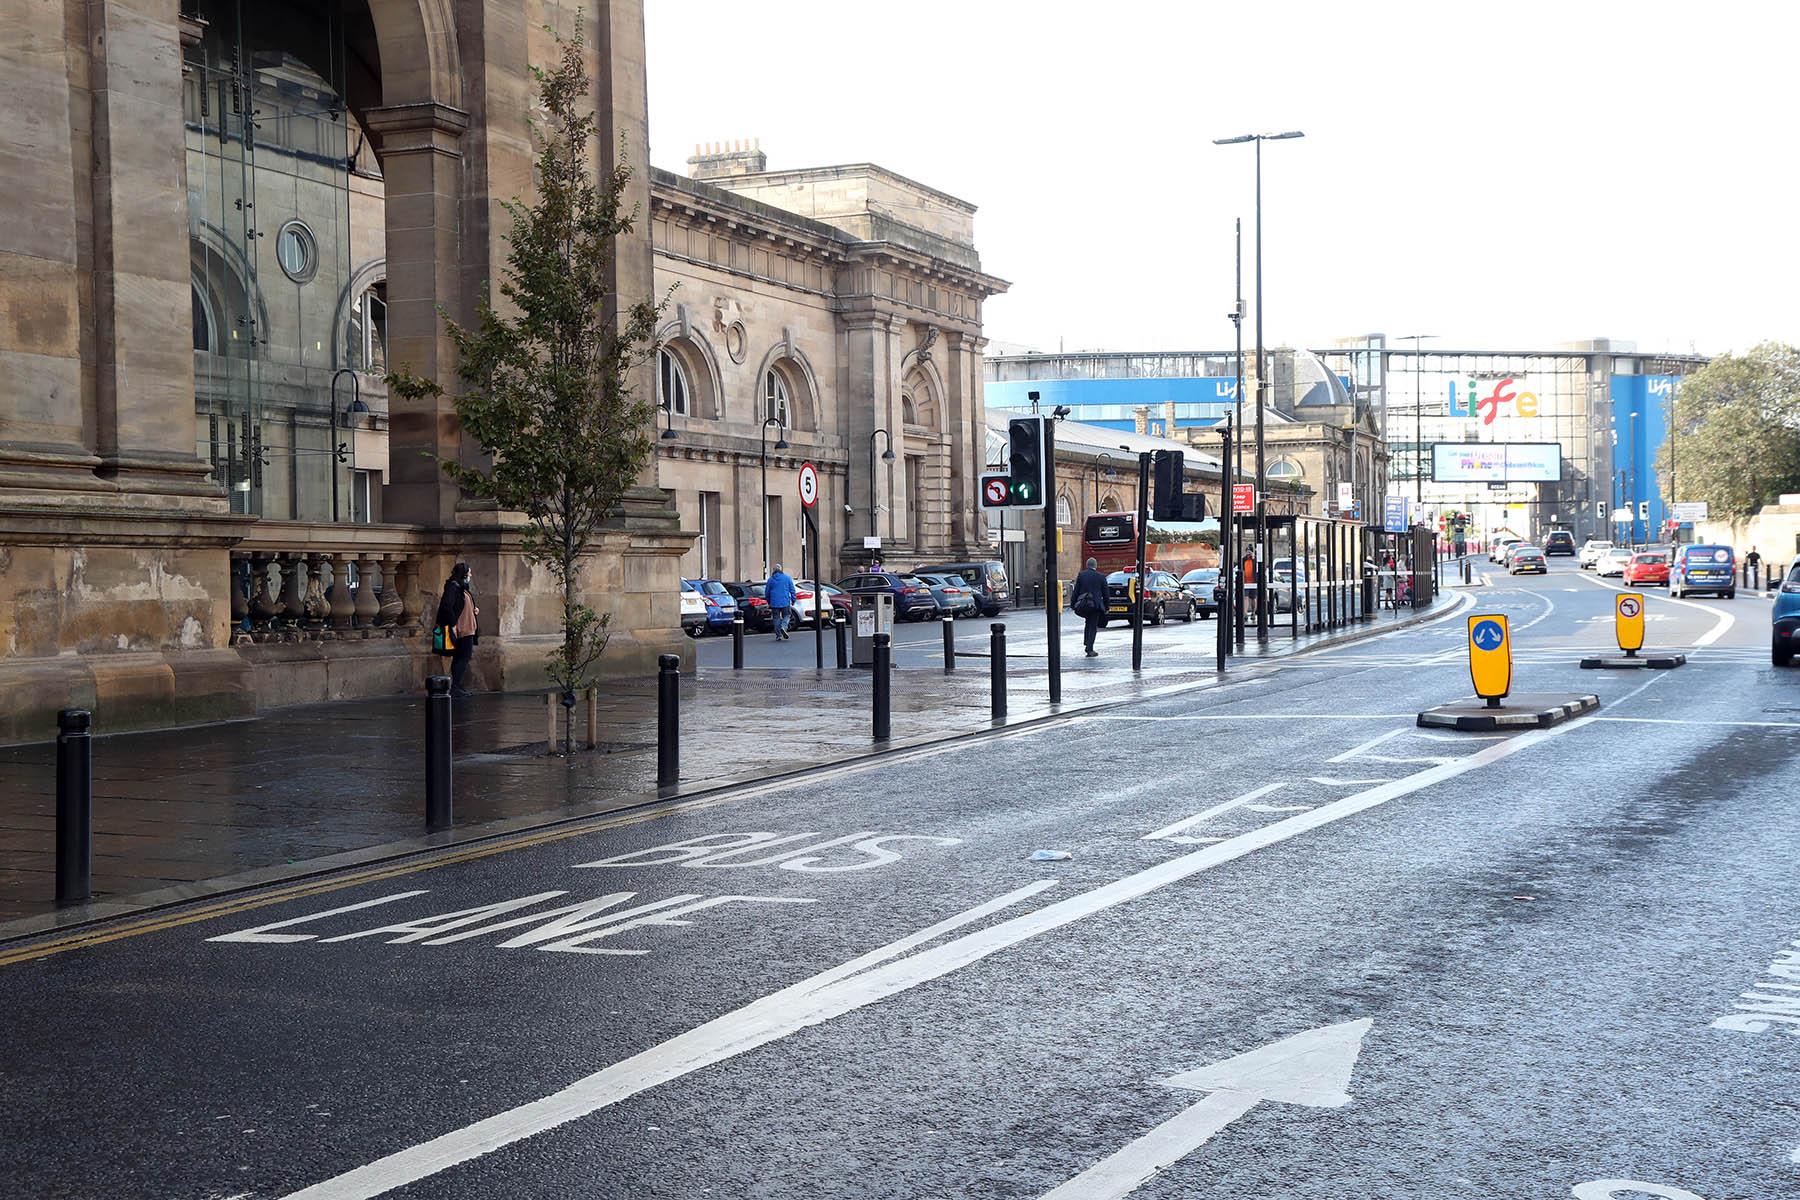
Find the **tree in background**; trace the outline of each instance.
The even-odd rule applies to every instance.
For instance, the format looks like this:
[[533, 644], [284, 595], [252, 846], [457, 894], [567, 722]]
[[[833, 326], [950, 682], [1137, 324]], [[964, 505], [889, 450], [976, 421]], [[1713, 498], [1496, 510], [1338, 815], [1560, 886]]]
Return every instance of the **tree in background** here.
[[[534, 126], [536, 199], [528, 204], [516, 198], [504, 205], [512, 219], [507, 263], [500, 288], [506, 311], [483, 302], [472, 330], [443, 317], [458, 354], [457, 374], [463, 386], [452, 402], [463, 427], [493, 460], [488, 467], [441, 461], [442, 469], [467, 492], [527, 517], [522, 549], [527, 560], [548, 570], [561, 588], [563, 640], [547, 671], [568, 702], [590, 679], [607, 643], [610, 614], [598, 614], [576, 596], [581, 559], [651, 455], [653, 403], [632, 391], [631, 374], [652, 352], [661, 305], [614, 295], [608, 290], [616, 239], [631, 229], [636, 213], [621, 208], [632, 172], [622, 159], [607, 177], [596, 179], [592, 93], [580, 33], [571, 39], [557, 38], [561, 58], [553, 71], [534, 67], [543, 115]], [[395, 393], [410, 398], [442, 395], [441, 385], [401, 367], [387, 378]]]
[[1677, 383], [1671, 441], [1662, 446], [1655, 461], [1660, 476], [1668, 477], [1672, 450], [1677, 500], [1706, 500], [1713, 518], [1741, 519], [1786, 493], [1800, 491], [1800, 349], [1777, 343], [1763, 343], [1743, 355], [1724, 355]]

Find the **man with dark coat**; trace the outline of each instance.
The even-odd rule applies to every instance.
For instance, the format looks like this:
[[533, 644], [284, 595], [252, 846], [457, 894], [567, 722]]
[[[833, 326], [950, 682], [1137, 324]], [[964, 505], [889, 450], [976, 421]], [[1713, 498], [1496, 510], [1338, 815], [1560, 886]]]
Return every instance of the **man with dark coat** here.
[[1090, 557], [1074, 582], [1071, 600], [1071, 609], [1085, 620], [1084, 639], [1085, 654], [1089, 657], [1099, 657], [1095, 645], [1096, 635], [1107, 608], [1105, 576], [1097, 569], [1097, 559]]

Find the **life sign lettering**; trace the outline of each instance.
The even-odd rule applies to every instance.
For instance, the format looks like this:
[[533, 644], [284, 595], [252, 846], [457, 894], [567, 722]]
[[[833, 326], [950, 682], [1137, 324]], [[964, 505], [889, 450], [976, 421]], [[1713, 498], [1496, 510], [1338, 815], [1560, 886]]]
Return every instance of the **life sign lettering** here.
[[1641, 596], [1632, 594], [1620, 594], [1616, 599], [1615, 627], [1618, 644], [1622, 651], [1635, 652], [1643, 647], [1645, 633], [1645, 620], [1644, 601]]
[[1517, 388], [1515, 378], [1508, 377], [1494, 382], [1486, 395], [1482, 395], [1483, 386], [1472, 379], [1464, 381], [1465, 390], [1459, 391], [1458, 381], [1450, 381], [1446, 414], [1455, 417], [1479, 418], [1483, 425], [1490, 425], [1503, 413], [1529, 418], [1540, 416], [1540, 402], [1536, 393]]
[[1472, 615], [1468, 620], [1469, 649], [1471, 678], [1476, 695], [1483, 699], [1501, 699], [1509, 694], [1512, 669], [1508, 620], [1504, 615]]

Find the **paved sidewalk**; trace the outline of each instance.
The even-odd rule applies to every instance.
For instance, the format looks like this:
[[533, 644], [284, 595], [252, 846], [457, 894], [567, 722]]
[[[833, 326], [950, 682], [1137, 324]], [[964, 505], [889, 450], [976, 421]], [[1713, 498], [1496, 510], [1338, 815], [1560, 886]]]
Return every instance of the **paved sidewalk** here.
[[[94, 738], [94, 904], [58, 913], [53, 903], [54, 751], [49, 744], [0, 750], [0, 937], [216, 892], [221, 886], [290, 876], [423, 837], [423, 698], [398, 698], [292, 708], [250, 721]], [[462, 837], [631, 807], [657, 798], [654, 680], [609, 682], [601, 704], [601, 749], [564, 758], [545, 755], [543, 696], [490, 694], [457, 703], [454, 715], [456, 835]], [[807, 669], [706, 670], [682, 681], [682, 793], [849, 760], [873, 753], [869, 672]], [[1101, 660], [1082, 657], [1079, 639], [1065, 645], [1062, 712], [1131, 699], [1149, 691], [1215, 680], [1213, 626], [1206, 622], [1145, 630], [1145, 672], [1130, 671], [1128, 638], [1114, 638]], [[990, 730], [988, 658], [959, 654], [959, 670], [944, 674], [941, 655], [912, 651], [893, 675], [891, 747]], [[1049, 715], [1042, 639], [1009, 648], [1009, 725]], [[1448, 596], [1427, 614], [1389, 614], [1355, 630], [1275, 642], [1232, 660], [1238, 671], [1324, 643], [1398, 627], [1441, 611], [1455, 600]]]

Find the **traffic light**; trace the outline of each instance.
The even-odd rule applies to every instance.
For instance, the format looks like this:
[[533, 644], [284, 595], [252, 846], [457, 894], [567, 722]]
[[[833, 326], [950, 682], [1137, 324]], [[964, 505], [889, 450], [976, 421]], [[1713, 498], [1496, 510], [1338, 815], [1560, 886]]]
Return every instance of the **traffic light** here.
[[1648, 500], [1642, 500], [1638, 502], [1638, 519], [1647, 521], [1649, 517], [1650, 506]]
[[1009, 421], [1009, 507], [1030, 509], [1044, 507], [1048, 477], [1048, 465], [1044, 452], [1044, 418], [1040, 416], [1015, 417]]
[[1159, 451], [1153, 453], [1154, 488], [1153, 492], [1152, 519], [1162, 521], [1180, 521], [1186, 519], [1182, 493], [1184, 478], [1184, 454], [1179, 451]]
[[1607, 519], [1607, 508], [1606, 501], [1596, 501], [1596, 519], [1603, 522]]

